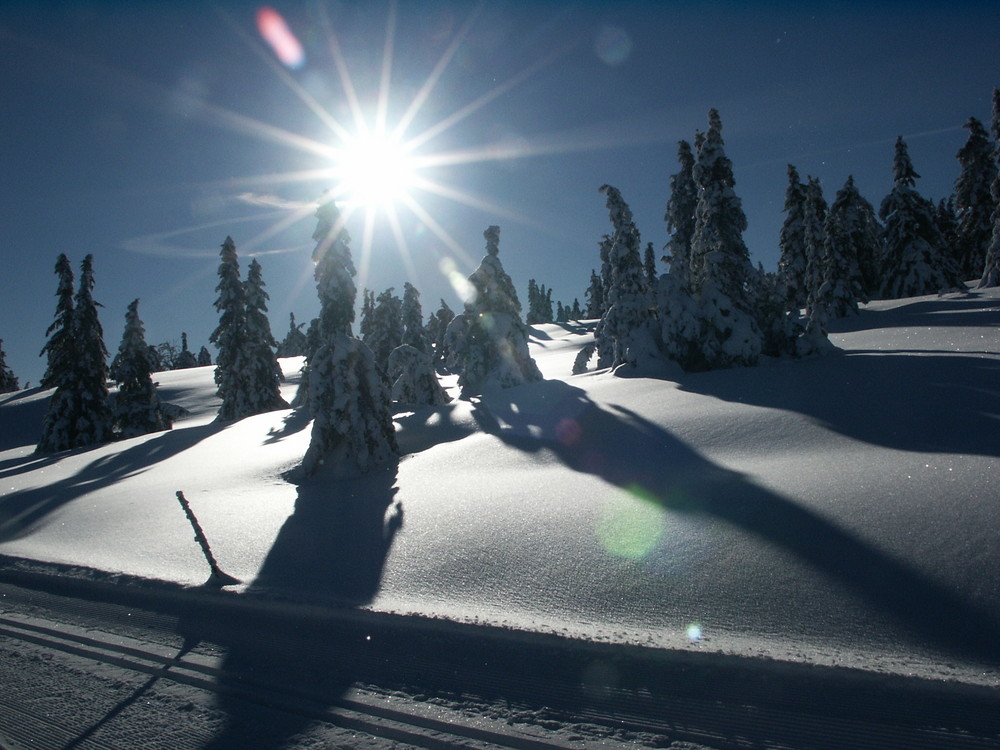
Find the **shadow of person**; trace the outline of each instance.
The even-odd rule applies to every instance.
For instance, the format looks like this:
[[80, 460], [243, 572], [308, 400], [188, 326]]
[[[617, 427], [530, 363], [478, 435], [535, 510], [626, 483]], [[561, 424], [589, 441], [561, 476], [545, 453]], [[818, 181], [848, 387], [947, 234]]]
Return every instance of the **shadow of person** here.
[[623, 407], [601, 408], [582, 391], [559, 381], [544, 381], [527, 387], [488, 394], [475, 403], [474, 416], [482, 428], [515, 448], [531, 452], [548, 450], [570, 469], [593, 475], [675, 513], [716, 518], [790, 553], [865, 602], [871, 608], [893, 617], [907, 637], [932, 643], [939, 651], [1000, 664], [1000, 624], [992, 602], [982, 606], [810, 509], [758, 485], [737, 472], [715, 464], [658, 425]]
[[306, 729], [315, 715], [338, 701], [356, 680], [360, 663], [373, 658], [371, 641], [354, 626], [335, 616], [335, 611], [311, 609], [306, 614], [294, 605], [305, 603], [336, 608], [361, 606], [371, 601], [379, 589], [385, 561], [402, 521], [402, 507], [394, 500], [397, 465], [394, 461], [358, 478], [331, 480], [320, 475], [300, 482], [294, 511], [281, 528], [255, 580], [243, 596], [259, 605], [226, 622], [196, 623], [197, 637], [219, 644], [226, 650], [218, 686], [219, 704], [228, 721], [207, 748], [279, 748]]

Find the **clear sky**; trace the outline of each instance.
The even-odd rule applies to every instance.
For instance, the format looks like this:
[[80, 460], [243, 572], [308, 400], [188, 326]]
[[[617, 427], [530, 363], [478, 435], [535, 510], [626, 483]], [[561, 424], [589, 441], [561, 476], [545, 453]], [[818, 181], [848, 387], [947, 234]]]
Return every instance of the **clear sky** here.
[[[829, 201], [850, 174], [875, 206], [890, 189], [893, 140], [906, 136], [924, 195], [936, 200], [952, 192], [969, 115], [989, 123], [992, 88], [1000, 83], [1000, 3], [990, 2], [487, 2], [313, 2], [272, 3], [119, 2], [9, 2], [0, 7], [0, 253], [0, 333], [9, 364], [22, 381], [37, 383], [45, 364], [38, 356], [55, 311], [55, 258], [64, 251], [77, 269], [85, 253], [95, 255], [96, 289], [109, 351], [118, 349], [127, 304], [138, 296], [149, 342], [178, 341], [185, 330], [196, 352], [218, 322], [213, 304], [219, 245], [231, 234], [245, 270], [252, 255], [263, 264], [275, 337], [284, 337], [290, 311], [306, 322], [318, 311], [311, 261], [314, 202], [324, 190], [338, 191], [345, 207], [360, 287], [401, 289], [408, 279], [421, 291], [425, 318], [443, 296], [456, 311], [463, 301], [453, 282], [472, 271], [484, 252], [483, 229], [501, 225], [501, 259], [524, 300], [529, 277], [553, 289], [553, 299], [581, 302], [608, 220], [600, 185], [617, 186], [632, 208], [643, 240], [660, 250], [667, 239], [663, 216], [670, 175], [677, 170], [676, 143], [705, 128], [708, 109], [716, 107], [750, 227], [745, 237], [754, 261], [775, 269], [787, 164], [820, 178]], [[372, 185], [356, 176], [378, 174]]]

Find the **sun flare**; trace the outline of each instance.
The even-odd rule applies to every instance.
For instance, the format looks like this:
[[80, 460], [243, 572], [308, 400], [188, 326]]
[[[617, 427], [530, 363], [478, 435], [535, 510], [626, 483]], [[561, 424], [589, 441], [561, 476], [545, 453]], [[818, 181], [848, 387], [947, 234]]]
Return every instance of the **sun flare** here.
[[349, 138], [335, 153], [333, 175], [338, 185], [337, 192], [345, 203], [363, 210], [380, 209], [391, 209], [397, 202], [406, 200], [412, 187], [416, 184], [417, 170], [416, 161], [404, 143], [389, 135], [367, 133]]

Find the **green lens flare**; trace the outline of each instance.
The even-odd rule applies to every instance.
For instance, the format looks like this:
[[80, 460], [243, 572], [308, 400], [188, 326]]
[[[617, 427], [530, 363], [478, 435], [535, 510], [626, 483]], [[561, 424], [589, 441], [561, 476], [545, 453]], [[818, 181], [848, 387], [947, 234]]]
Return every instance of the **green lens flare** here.
[[606, 551], [613, 556], [636, 560], [644, 558], [652, 552], [665, 530], [665, 512], [652, 495], [640, 487], [634, 485], [625, 488], [626, 494], [617, 495], [606, 503], [597, 522], [596, 533], [599, 540]]

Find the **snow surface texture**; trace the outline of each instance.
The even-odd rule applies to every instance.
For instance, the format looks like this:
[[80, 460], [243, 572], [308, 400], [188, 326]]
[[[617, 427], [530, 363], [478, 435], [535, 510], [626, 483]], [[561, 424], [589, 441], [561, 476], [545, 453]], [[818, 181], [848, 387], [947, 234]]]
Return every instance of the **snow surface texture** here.
[[[670, 380], [616, 378], [606, 371], [569, 376], [577, 351], [593, 339], [582, 324], [551, 324], [532, 328], [531, 352], [547, 380], [490, 392], [480, 398], [395, 413], [401, 457], [355, 480], [303, 479], [297, 468], [309, 443], [309, 421], [288, 409], [220, 425], [211, 367], [157, 374], [162, 400], [189, 410], [170, 430], [88, 450], [39, 457], [32, 452], [49, 392], [25, 391], [0, 396], [0, 553], [197, 585], [209, 572], [173, 493], [184, 490], [222, 567], [256, 592], [345, 601], [381, 610], [508, 625], [600, 640], [719, 651], [1000, 685], [1000, 604], [997, 488], [1000, 351], [1000, 290], [871, 303], [830, 333], [844, 355], [687, 375]], [[302, 359], [285, 359], [285, 399], [292, 397]]]

